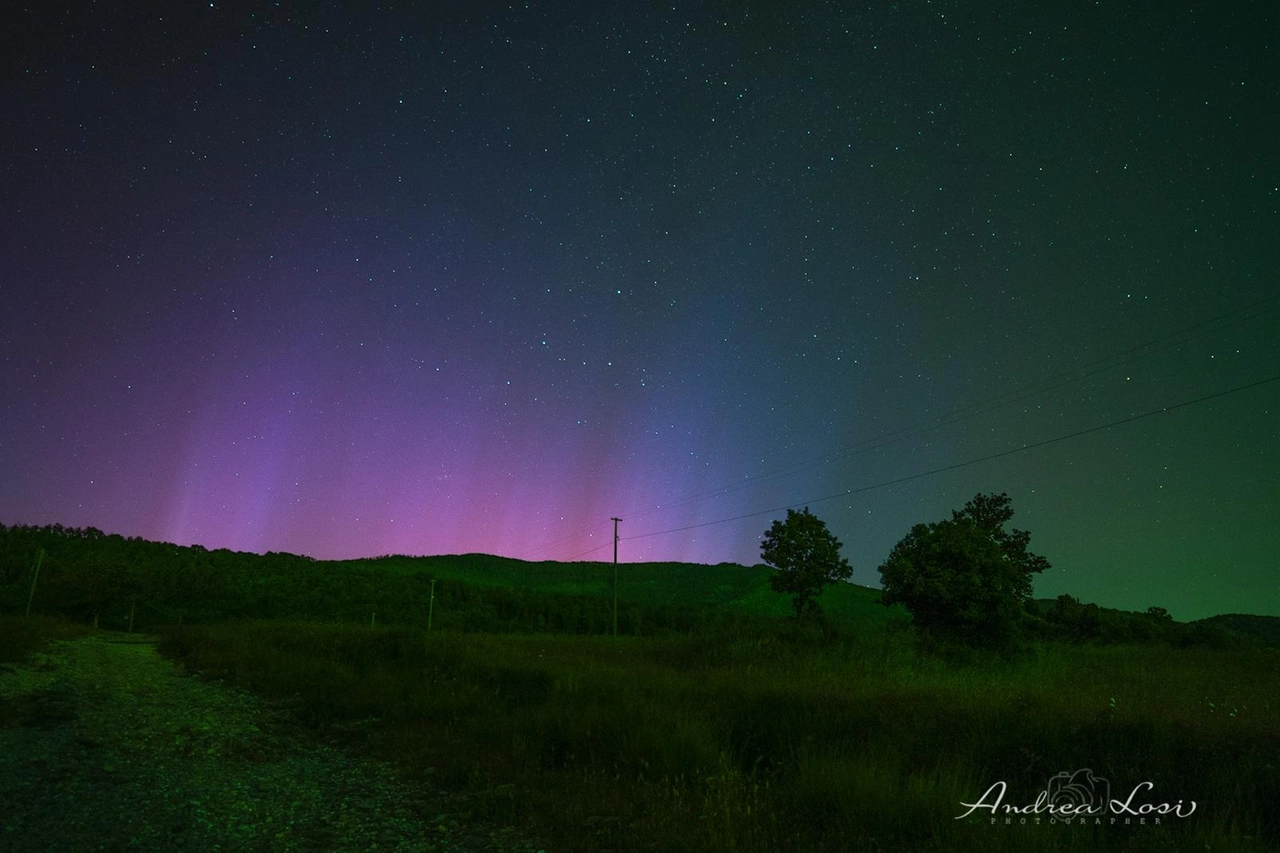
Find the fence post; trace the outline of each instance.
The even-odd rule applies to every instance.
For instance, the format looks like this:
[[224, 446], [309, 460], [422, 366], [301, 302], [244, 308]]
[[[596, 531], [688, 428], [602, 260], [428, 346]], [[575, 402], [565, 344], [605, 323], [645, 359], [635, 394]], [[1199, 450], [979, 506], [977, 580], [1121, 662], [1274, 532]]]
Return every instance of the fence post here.
[[29, 592], [28, 600], [26, 608], [25, 616], [29, 617], [39, 572], [46, 553], [43, 547], [39, 547], [37, 553], [35, 565]]

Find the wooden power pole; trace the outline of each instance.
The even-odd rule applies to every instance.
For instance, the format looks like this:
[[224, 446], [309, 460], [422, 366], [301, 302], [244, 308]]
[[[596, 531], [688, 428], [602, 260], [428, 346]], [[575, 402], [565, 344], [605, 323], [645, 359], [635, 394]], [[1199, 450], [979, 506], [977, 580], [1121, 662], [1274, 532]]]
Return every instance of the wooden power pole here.
[[614, 528], [613, 547], [614, 583], [613, 622], [613, 633], [616, 639], [618, 633], [617, 605], [618, 601], [618, 543], [619, 539], [618, 534], [618, 524], [622, 519], [613, 516]]

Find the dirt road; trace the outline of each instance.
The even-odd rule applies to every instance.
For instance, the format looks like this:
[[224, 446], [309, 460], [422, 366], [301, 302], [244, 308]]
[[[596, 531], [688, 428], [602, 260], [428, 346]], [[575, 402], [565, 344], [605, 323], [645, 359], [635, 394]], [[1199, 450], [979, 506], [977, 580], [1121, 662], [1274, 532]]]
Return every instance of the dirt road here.
[[537, 848], [502, 831], [466, 826], [443, 793], [400, 781], [390, 767], [323, 744], [291, 721], [286, 711], [268, 706], [252, 694], [187, 676], [143, 638], [103, 633], [58, 644], [23, 667], [0, 666], [0, 849], [8, 851], [171, 850], [194, 851], [533, 851]]

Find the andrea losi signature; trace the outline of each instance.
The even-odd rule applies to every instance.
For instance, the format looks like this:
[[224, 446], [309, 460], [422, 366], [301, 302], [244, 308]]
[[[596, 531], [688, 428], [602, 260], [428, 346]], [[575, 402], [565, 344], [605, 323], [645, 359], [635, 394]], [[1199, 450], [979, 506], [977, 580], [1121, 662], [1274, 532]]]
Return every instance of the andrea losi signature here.
[[1085, 768], [1071, 773], [1063, 772], [1052, 777], [1033, 803], [1026, 805], [1006, 804], [1007, 783], [1000, 781], [995, 783], [974, 803], [960, 803], [969, 810], [954, 819], [964, 819], [980, 809], [988, 809], [993, 818], [997, 815], [1046, 815], [1051, 817], [1068, 819], [1108, 814], [1139, 817], [1172, 815], [1183, 819], [1196, 810], [1196, 802], [1179, 800], [1175, 803], [1159, 803], [1147, 801], [1143, 796], [1154, 789], [1154, 782], [1144, 781], [1135, 786], [1124, 799], [1111, 798], [1110, 781], [1094, 775], [1091, 769]]

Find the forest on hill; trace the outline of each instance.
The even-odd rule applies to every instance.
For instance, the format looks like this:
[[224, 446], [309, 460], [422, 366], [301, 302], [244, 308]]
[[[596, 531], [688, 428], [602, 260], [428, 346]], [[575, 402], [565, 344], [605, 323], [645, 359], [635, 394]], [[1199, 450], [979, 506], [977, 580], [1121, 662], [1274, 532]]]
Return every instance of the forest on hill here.
[[[482, 554], [418, 557], [396, 555], [349, 561], [324, 561], [282, 552], [259, 554], [171, 544], [58, 525], [0, 525], [0, 612], [33, 611], [122, 630], [238, 619], [286, 619], [356, 624], [425, 625], [447, 630], [510, 633], [606, 634], [613, 630], [613, 565], [606, 563], [531, 562]], [[618, 632], [630, 635], [685, 633], [713, 624], [745, 618], [784, 619], [790, 611], [789, 600], [769, 589], [770, 567], [730, 564], [632, 563], [619, 566]], [[1139, 614], [1105, 608], [1067, 596], [1026, 602], [1025, 628], [1032, 637], [1080, 642], [1166, 641], [1183, 645], [1222, 644], [1243, 638], [1269, 645], [1280, 644], [1280, 618], [1234, 614], [1180, 624], [1156, 607]], [[909, 619], [902, 607], [881, 607], [879, 590], [841, 582], [824, 591], [820, 601], [829, 625], [883, 626]]]

